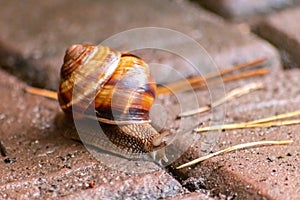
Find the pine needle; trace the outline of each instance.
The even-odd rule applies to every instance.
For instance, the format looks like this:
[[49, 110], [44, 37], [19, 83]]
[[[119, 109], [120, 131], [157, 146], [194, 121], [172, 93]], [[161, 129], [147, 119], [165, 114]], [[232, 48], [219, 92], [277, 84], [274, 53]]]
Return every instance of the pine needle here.
[[300, 120], [299, 119], [291, 120], [283, 120], [277, 121], [275, 120], [281, 119], [285, 119], [299, 115], [300, 115], [300, 110], [296, 111], [272, 117], [265, 118], [257, 120], [246, 122], [240, 123], [236, 123], [220, 125], [201, 127], [194, 129], [195, 132], [203, 132], [217, 130], [229, 130], [238, 129], [253, 128], [272, 127], [280, 126], [293, 125], [300, 124]]
[[263, 141], [255, 142], [240, 144], [218, 151], [196, 159], [184, 164], [177, 167], [175, 168], [177, 169], [181, 169], [198, 163], [208, 159], [214, 157], [223, 153], [228, 153], [232, 151], [246, 148], [251, 147], [265, 145], [284, 145], [289, 144], [293, 142], [292, 140], [285, 140], [281, 141]]
[[204, 106], [197, 109], [185, 112], [182, 113], [177, 116], [180, 117], [185, 117], [194, 115], [202, 113], [207, 111], [214, 107], [218, 106], [234, 98], [238, 98], [239, 97], [247, 94], [253, 91], [257, 90], [262, 89], [265, 87], [263, 83], [259, 82], [255, 83], [251, 83], [241, 87], [234, 89], [228, 93], [226, 95], [224, 98], [218, 100], [210, 105]]
[[182, 92], [190, 90], [191, 88], [195, 90], [200, 89], [206, 86], [206, 82], [209, 85], [214, 85], [219, 84], [222, 82], [227, 82], [239, 80], [257, 76], [261, 76], [264, 75], [269, 72], [269, 68], [262, 68], [260, 69], [256, 69], [243, 72], [236, 74], [228, 75], [224, 76], [223, 75], [221, 79], [205, 79], [202, 77], [195, 77], [181, 81], [175, 82], [176, 83], [171, 83], [165, 86], [159, 86], [157, 89], [157, 94], [170, 94], [173, 92]]
[[53, 99], [57, 99], [57, 92], [52, 91], [44, 89], [42, 89], [34, 87], [29, 86], [25, 88], [25, 90], [28, 94], [29, 93], [36, 95], [45, 97]]
[[248, 124], [255, 124], [267, 122], [274, 121], [278, 120], [285, 119], [293, 117], [298, 116], [300, 115], [300, 110], [296, 110], [298, 111], [295, 111], [287, 113], [274, 116], [261, 119], [248, 122]]
[[[267, 73], [268, 73], [268, 68], [256, 69], [236, 74], [229, 75], [229, 73], [237, 71], [241, 69], [250, 67], [254, 67], [267, 61], [267, 58], [263, 57], [252, 61], [239, 64], [228, 68], [222, 69], [216, 72], [207, 73], [202, 76], [198, 76], [189, 78], [184, 80], [175, 82], [176, 83], [171, 83], [165, 86], [162, 86], [158, 87], [157, 92], [159, 94], [169, 94], [175, 91], [178, 92], [183, 92], [188, 90], [192, 87], [193, 89], [197, 89], [202, 88], [206, 86], [206, 82], [209, 82], [209, 84], [215, 84], [220, 83], [220, 81], [226, 82], [243, 79], [251, 77], [263, 75]], [[221, 75], [222, 79], [221, 80], [217, 80], [211, 81], [214, 79], [220, 77]]]
[[228, 68], [220, 69], [220, 71], [218, 72], [212, 72], [204, 75], [206, 79], [211, 78], [212, 78], [216, 77], [220, 75], [224, 75], [241, 69], [249, 67], [253, 67], [257, 65], [261, 64], [266, 61], [267, 61], [267, 59], [266, 57], [262, 57], [255, 60], [239, 64], [233, 66]]

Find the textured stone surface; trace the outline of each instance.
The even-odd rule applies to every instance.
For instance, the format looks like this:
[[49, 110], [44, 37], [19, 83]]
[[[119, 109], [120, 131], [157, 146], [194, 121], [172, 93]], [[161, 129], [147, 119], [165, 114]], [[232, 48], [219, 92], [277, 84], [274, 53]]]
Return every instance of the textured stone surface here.
[[[151, 167], [152, 171], [141, 173], [133, 173], [112, 169], [94, 159], [92, 155], [86, 150], [82, 144], [63, 137], [62, 136], [65, 131], [72, 130], [68, 124], [62, 124], [57, 122], [60, 118], [58, 117], [60, 112], [56, 101], [47, 99], [29, 94], [24, 92], [25, 85], [7, 73], [0, 71], [0, 90], [2, 95], [0, 108], [1, 124], [0, 122], [1, 140], [7, 151], [7, 157], [1, 157], [0, 168], [0, 198], [23, 199], [31, 199], [35, 198], [42, 199], [65, 197], [67, 199], [92, 199], [96, 196], [100, 198], [111, 198], [116, 199], [130, 197], [138, 199], [143, 198], [147, 199], [160, 198], [174, 196], [183, 191], [181, 185], [172, 177], [153, 163], [145, 162], [145, 167]], [[139, 168], [145, 168], [141, 164]]]
[[221, 199], [223, 198], [216, 198], [218, 197], [214, 198], [209, 196], [209, 194], [207, 194], [199, 192], [193, 192], [193, 193], [182, 195], [177, 196], [168, 198], [165, 199], [168, 200], [208, 200]]
[[257, 14], [269, 13], [269, 12], [284, 8], [285, 7], [294, 5], [295, 3], [299, 3], [299, 0], [276, 0], [278, 1], [270, 0], [266, 0], [262, 1], [258, 0], [217, 0], [213, 1], [207, 0], [198, 0], [199, 3], [208, 8], [225, 17], [232, 18], [237, 19], [235, 20], [245, 19], [245, 18], [250, 16], [254, 17]]
[[[137, 0], [123, 1], [97, 1], [93, 2], [81, 0], [71, 1], [61, 1], [55, 0], [50, 3], [46, 1], [37, 2], [33, 1], [22, 2], [14, 1], [1, 2], [0, 15], [0, 26], [3, 27], [0, 36], [0, 63], [2, 67], [32, 84], [55, 89], [57, 88], [59, 70], [62, 62], [65, 49], [73, 43], [92, 43], [97, 44], [114, 34], [136, 27], [155, 26], [173, 29], [184, 33], [190, 36], [200, 43], [210, 54], [219, 67], [228, 67], [235, 63], [252, 60], [256, 58], [265, 56], [270, 58], [272, 67], [278, 65], [278, 57], [276, 51], [267, 43], [255, 37], [247, 31], [242, 31], [235, 26], [227, 23], [214, 15], [187, 1], [141, 1]], [[172, 59], [161, 56], [155, 59], [168, 64], [177, 64]], [[181, 45], [180, 41], [172, 41], [176, 47]]]
[[254, 31], [259, 35], [269, 41], [275, 45], [281, 50], [283, 58], [285, 62], [285, 67], [288, 68], [295, 67], [295, 66], [299, 67], [300, 65], [299, 50], [300, 52], [300, 38], [299, 34], [300, 26], [298, 22], [300, 19], [300, 10], [299, 6], [294, 8], [285, 10], [281, 12], [275, 13], [263, 19], [254, 27]]
[[[299, 199], [300, 170], [299, 165], [300, 153], [298, 132], [300, 125], [287, 126], [226, 131], [221, 132], [218, 145], [215, 148], [215, 150], [224, 148], [241, 143], [265, 140], [293, 140], [294, 143], [284, 146], [266, 146], [246, 149], [219, 156], [204, 162], [188, 168], [180, 170], [171, 170], [174, 174], [178, 176], [182, 183], [190, 188], [197, 188], [201, 187], [214, 192], [224, 194], [228, 197], [235, 197], [238, 199], [258, 199], [262, 198], [273, 199]], [[261, 79], [266, 85], [266, 90], [257, 91], [229, 102], [226, 107], [226, 123], [239, 122], [243, 122], [293, 111], [300, 109], [300, 88], [297, 87], [300, 74], [300, 70], [296, 69], [295, 70], [280, 72], [271, 76], [269, 75]], [[180, 164], [199, 156], [201, 148], [200, 142], [197, 142], [181, 159]], [[227, 90], [246, 83], [244, 80], [240, 82], [226, 85]], [[204, 125], [209, 123], [205, 120]], [[209, 132], [201, 134], [211, 134]]]

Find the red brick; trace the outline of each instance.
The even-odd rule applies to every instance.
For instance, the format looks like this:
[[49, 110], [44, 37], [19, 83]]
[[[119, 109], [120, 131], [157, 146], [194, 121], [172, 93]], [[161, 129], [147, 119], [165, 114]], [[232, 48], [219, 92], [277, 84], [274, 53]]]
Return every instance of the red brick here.
[[300, 20], [300, 8], [297, 7], [292, 9], [288, 9], [278, 13], [273, 14], [267, 17], [262, 20], [254, 27], [254, 31], [259, 35], [272, 43], [278, 47], [281, 51], [283, 56], [283, 60], [286, 62], [285, 65], [286, 68], [292, 68], [290, 67], [300, 66], [300, 60], [299, 56], [300, 46], [300, 37], [298, 33], [300, 29], [300, 24], [299, 26], [298, 20]]

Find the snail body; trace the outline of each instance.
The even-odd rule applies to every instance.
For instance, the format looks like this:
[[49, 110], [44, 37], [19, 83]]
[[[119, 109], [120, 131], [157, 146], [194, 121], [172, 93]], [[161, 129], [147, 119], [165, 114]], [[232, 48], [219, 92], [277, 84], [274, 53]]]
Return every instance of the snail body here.
[[[58, 96], [59, 103], [63, 111], [69, 116], [79, 118], [86, 116], [96, 116], [103, 131], [107, 138], [120, 150], [113, 152], [129, 158], [134, 154], [152, 153], [159, 150], [161, 159], [167, 160], [164, 153], [166, 144], [166, 140], [167, 133], [160, 134], [150, 125], [149, 112], [154, 100], [156, 91], [156, 84], [150, 73], [148, 65], [141, 59], [134, 55], [120, 52], [104, 46], [82, 45], [72, 45], [66, 52], [63, 65], [61, 69], [61, 79], [59, 87]], [[107, 150], [107, 145], [94, 144], [93, 145], [102, 149]]]

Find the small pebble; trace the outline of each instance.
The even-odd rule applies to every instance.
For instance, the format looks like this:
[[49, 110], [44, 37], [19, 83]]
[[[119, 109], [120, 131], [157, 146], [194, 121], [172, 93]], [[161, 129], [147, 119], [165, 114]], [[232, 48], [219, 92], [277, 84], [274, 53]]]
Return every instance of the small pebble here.
[[45, 183], [46, 181], [46, 179], [44, 178], [40, 178], [37, 180], [41, 183]]
[[57, 185], [53, 184], [50, 186], [55, 189], [59, 188], [58, 187]]
[[266, 159], [270, 162], [272, 162], [277, 158], [274, 156], [270, 156]]
[[95, 182], [92, 180], [89, 184], [89, 188], [94, 188], [95, 186]]
[[4, 161], [6, 164], [10, 164], [16, 162], [16, 158], [5, 158]]
[[277, 159], [282, 159], [284, 157], [282, 156], [278, 156]]

